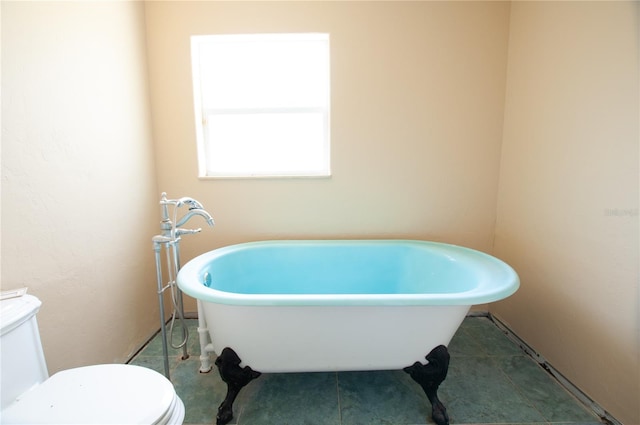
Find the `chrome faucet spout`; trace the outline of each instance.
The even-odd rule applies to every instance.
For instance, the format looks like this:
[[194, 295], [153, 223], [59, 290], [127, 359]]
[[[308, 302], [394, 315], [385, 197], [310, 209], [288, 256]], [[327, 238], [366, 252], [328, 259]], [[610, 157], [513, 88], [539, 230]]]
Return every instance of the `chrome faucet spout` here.
[[212, 217], [208, 212], [201, 208], [190, 208], [186, 214], [176, 222], [176, 227], [180, 227], [184, 225], [188, 220], [197, 215], [203, 217], [207, 222], [210, 227], [213, 227], [215, 223]]

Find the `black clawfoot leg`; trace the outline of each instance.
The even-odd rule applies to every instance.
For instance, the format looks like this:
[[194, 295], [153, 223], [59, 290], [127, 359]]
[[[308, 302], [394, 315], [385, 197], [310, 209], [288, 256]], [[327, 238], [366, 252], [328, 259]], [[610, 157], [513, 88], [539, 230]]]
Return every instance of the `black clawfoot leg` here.
[[432, 417], [437, 425], [449, 425], [449, 418], [445, 407], [438, 398], [437, 393], [437, 389], [446, 377], [448, 369], [450, 357], [447, 349], [443, 344], [433, 349], [426, 357], [428, 364], [424, 365], [418, 362], [410, 366], [403, 369], [406, 372], [421, 386], [432, 405]]
[[241, 361], [237, 354], [230, 348], [226, 347], [215, 361], [215, 365], [218, 367], [219, 373], [222, 379], [227, 385], [227, 393], [225, 399], [218, 408], [217, 421], [217, 425], [225, 425], [233, 418], [233, 404], [241, 389], [245, 386], [252, 380], [259, 377], [261, 373], [253, 370], [248, 366], [240, 368]]

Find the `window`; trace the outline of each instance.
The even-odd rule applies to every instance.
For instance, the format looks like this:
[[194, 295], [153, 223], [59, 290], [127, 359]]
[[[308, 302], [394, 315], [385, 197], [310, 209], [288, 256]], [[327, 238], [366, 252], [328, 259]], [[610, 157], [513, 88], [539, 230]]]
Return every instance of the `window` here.
[[210, 35], [192, 37], [192, 64], [200, 177], [312, 176], [330, 176], [329, 130], [329, 34], [296, 34]]

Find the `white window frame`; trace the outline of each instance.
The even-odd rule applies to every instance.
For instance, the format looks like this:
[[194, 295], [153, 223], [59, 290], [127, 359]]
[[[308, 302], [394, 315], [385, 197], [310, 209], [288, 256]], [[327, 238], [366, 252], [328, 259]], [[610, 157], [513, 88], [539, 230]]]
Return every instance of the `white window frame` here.
[[[200, 178], [232, 178], [279, 177], [331, 177], [330, 160], [330, 107], [329, 34], [301, 33], [299, 34], [256, 34], [191, 36], [191, 43], [194, 103], [198, 162], [198, 174]], [[246, 107], [239, 105], [216, 107], [206, 106], [203, 97], [211, 94], [203, 94], [203, 73], [201, 65], [203, 50], [207, 43], [230, 41], [245, 40], [277, 41], [281, 40], [302, 42], [306, 40], [315, 42], [322, 41], [326, 42], [326, 67], [324, 77], [326, 85], [319, 104], [262, 106], [258, 107]], [[313, 158], [306, 167], [295, 169], [293, 161], [286, 169], [266, 170], [255, 169], [247, 170], [221, 170], [215, 168], [215, 161], [211, 160], [214, 151], [211, 126], [212, 118], [237, 115], [260, 117], [267, 117], [266, 114], [287, 115], [306, 114], [308, 119], [313, 118], [316, 122], [315, 128], [322, 128], [315, 133], [312, 149], [317, 152], [310, 154]]]

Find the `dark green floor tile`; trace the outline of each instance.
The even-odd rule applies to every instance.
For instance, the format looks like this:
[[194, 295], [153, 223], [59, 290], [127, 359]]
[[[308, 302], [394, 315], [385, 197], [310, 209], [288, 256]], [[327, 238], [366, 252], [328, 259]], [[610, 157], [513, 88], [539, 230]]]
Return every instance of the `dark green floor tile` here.
[[[130, 362], [130, 364], [145, 367], [156, 371], [164, 375], [165, 370], [164, 367], [164, 360], [162, 356], [138, 356]], [[170, 359], [170, 369], [174, 363], [174, 359]]]
[[[502, 423], [498, 425], [549, 425], [548, 422], [538, 422], [524, 423], [520, 423], [511, 422], [507, 423]], [[480, 425], [494, 425], [492, 424], [477, 424]], [[577, 425], [579, 424], [574, 424]]]
[[[141, 351], [140, 355], [149, 356], [163, 356], [162, 338], [160, 333]], [[182, 350], [173, 348], [168, 344], [168, 352], [169, 356], [177, 356], [182, 354]], [[180, 339], [178, 335], [176, 335], [174, 341], [176, 345], [180, 342], [179, 339]]]
[[475, 338], [472, 333], [461, 327], [456, 333], [449, 344], [448, 347], [449, 352], [452, 357], [465, 356], [486, 356], [487, 354], [480, 343]]
[[[190, 356], [199, 356], [200, 353], [199, 336], [197, 329], [198, 329], [198, 319], [187, 319], [187, 329], [189, 338], [187, 344], [187, 350]], [[180, 339], [177, 336], [176, 339]]]
[[[195, 355], [193, 357], [185, 361], [180, 362], [171, 373], [171, 378], [177, 393], [185, 405], [185, 424], [195, 424], [214, 423], [218, 406], [223, 400], [226, 394], [226, 385], [219, 376], [216, 367], [209, 373], [199, 373], [200, 361]], [[238, 416], [237, 409], [234, 409], [234, 419], [229, 423], [236, 424]]]
[[492, 356], [502, 356], [523, 355], [522, 350], [509, 339], [492, 321], [487, 318], [474, 318], [466, 318], [464, 322], [465, 327], [463, 329], [472, 335], [472, 336], [486, 354]]
[[342, 425], [386, 425], [415, 424], [424, 423], [431, 410], [429, 402], [419, 385], [412, 381], [409, 375], [402, 371], [376, 371], [374, 372], [339, 372], [338, 377], [338, 384], [342, 421]]
[[[465, 319], [449, 345], [451, 360], [448, 376], [440, 388], [439, 395], [448, 410], [452, 425], [601, 425], [598, 419], [588, 411], [530, 358], [486, 317], [471, 317]], [[432, 424], [430, 404], [421, 388], [403, 371], [364, 372], [265, 374], [253, 381], [241, 391], [234, 405], [234, 418], [230, 424], [245, 425], [357, 425], [403, 425]], [[200, 374], [198, 321], [188, 320], [189, 341], [188, 345], [189, 359], [181, 360], [182, 349], [170, 349], [170, 365], [171, 379], [185, 405], [185, 424], [214, 424], [218, 407], [226, 393], [226, 385], [220, 378], [216, 369], [207, 374]], [[161, 338], [158, 334], [131, 362], [164, 373]]]
[[254, 385], [253, 390], [248, 391], [243, 399], [235, 401], [240, 410], [238, 425], [340, 425], [340, 420], [336, 377], [336, 373], [283, 373], [281, 374], [264, 374], [249, 385]]
[[604, 425], [601, 421], [593, 419], [593, 420], [585, 422], [581, 421], [575, 422], [576, 421], [564, 422], [552, 422], [551, 425]]
[[514, 384], [518, 387], [520, 392], [526, 396], [544, 416], [549, 422], [570, 422], [582, 421], [587, 422], [596, 420], [596, 417], [589, 412], [572, 396], [550, 376], [532, 359], [528, 357], [507, 357], [498, 359], [500, 366]]
[[476, 327], [484, 327], [487, 323], [492, 324], [492, 321], [486, 316], [467, 316], [460, 325], [460, 329], [472, 329]]
[[440, 398], [448, 409], [452, 423], [462, 424], [509, 423], [545, 422], [545, 420], [529, 401], [518, 392], [515, 387], [501, 371], [494, 358], [490, 357], [467, 357], [463, 358], [452, 359], [447, 378], [440, 387]]

